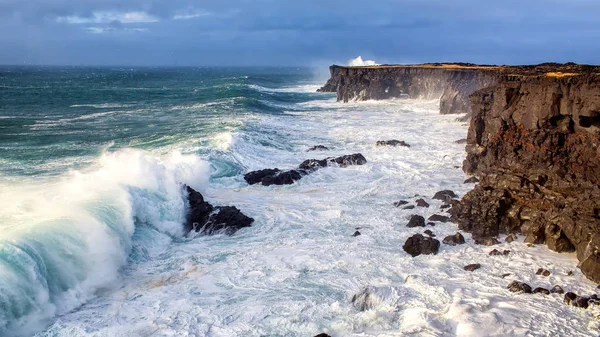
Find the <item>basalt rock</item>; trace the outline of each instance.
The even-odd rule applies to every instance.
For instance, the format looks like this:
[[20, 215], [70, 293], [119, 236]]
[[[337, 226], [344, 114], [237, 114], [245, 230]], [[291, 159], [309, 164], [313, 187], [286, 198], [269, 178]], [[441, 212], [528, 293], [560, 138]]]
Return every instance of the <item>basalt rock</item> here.
[[395, 201], [393, 205], [396, 207], [399, 207], [407, 204], [410, 202], [403, 200], [399, 200], [401, 201], [396, 202]]
[[507, 286], [508, 290], [512, 292], [532, 293], [532, 288], [528, 284], [517, 281], [514, 281]]
[[419, 207], [423, 207], [428, 208], [430, 205], [425, 200], [421, 198], [422, 199], [418, 199], [415, 201], [417, 206]]
[[481, 265], [479, 264], [472, 264], [465, 266], [463, 269], [466, 271], [470, 271], [472, 272], [476, 270], [481, 268]]
[[431, 216], [426, 220], [436, 222], [441, 222], [445, 223], [451, 220], [450, 219], [450, 218], [446, 216], [435, 214]]
[[218, 212], [211, 215], [205, 225], [195, 231], [202, 232], [200, 233], [207, 235], [221, 234], [232, 235], [239, 230], [246, 227], [250, 227], [255, 220], [243, 214], [240, 210], [233, 206], [224, 206], [222, 207], [217, 207]]
[[446, 237], [443, 239], [443, 243], [449, 245], [454, 246], [458, 245], [465, 244], [465, 240], [463, 235], [459, 233], [454, 234], [456, 235], [451, 235]]
[[445, 201], [443, 202], [449, 202], [453, 199], [458, 198], [458, 197], [453, 191], [449, 190], [444, 190], [437, 192], [433, 197], [433, 199]]
[[308, 149], [307, 152], [310, 151], [325, 151], [330, 149], [325, 146], [321, 145], [317, 145], [315, 146], [314, 146]]
[[545, 269], [541, 268], [539, 268], [536, 273], [536, 275], [539, 275], [546, 276], [546, 277], [551, 275], [551, 272]]
[[426, 237], [420, 234], [415, 234], [407, 239], [407, 240], [403, 246], [403, 250], [410, 254], [413, 257], [423, 254], [437, 254], [440, 245], [439, 241], [435, 239], [430, 237]]
[[534, 76], [519, 74], [502, 76], [498, 84], [475, 92], [471, 97], [473, 113], [467, 139], [467, 157], [463, 166], [464, 172], [480, 176], [481, 182], [460, 201], [453, 201], [452, 215], [459, 228], [479, 237], [491, 237], [499, 234], [522, 233], [527, 244], [544, 244], [558, 252], [576, 251], [582, 272], [591, 279], [600, 283], [600, 71], [595, 67], [570, 64], [562, 65], [540, 65], [545, 72]]
[[536, 293], [546, 294], [544, 295], [550, 295], [550, 291], [544, 288], [538, 287], [533, 290], [534, 295]]
[[560, 294], [564, 294], [565, 293], [563, 289], [563, 288], [558, 285], [556, 285], [549, 291], [552, 293]]
[[497, 71], [500, 67], [484, 66], [478, 66], [471, 64], [425, 64], [423, 65], [399, 65], [368, 67], [347, 67], [334, 65], [330, 67], [331, 78], [319, 92], [336, 92], [338, 101], [365, 100], [374, 100], [407, 97], [417, 99], [440, 99], [440, 110], [442, 114], [470, 112], [469, 95], [477, 90], [496, 83], [498, 78]]
[[471, 177], [467, 179], [463, 182], [466, 184], [478, 183], [479, 181], [480, 180], [476, 177]]
[[412, 215], [407, 225], [407, 227], [411, 228], [418, 227], [425, 227], [425, 218], [419, 215]]
[[274, 169], [266, 169], [250, 172], [244, 175], [246, 182], [251, 185], [260, 183], [264, 186], [279, 185], [290, 185], [301, 179], [303, 177], [320, 168], [331, 166], [345, 167], [351, 165], [364, 165], [367, 161], [366, 159], [362, 154], [358, 153], [357, 154], [347, 155], [335, 158], [331, 157], [323, 159], [310, 159], [305, 161], [300, 164], [298, 169], [294, 169], [286, 171], [282, 171], [276, 168]]
[[205, 201], [201, 193], [200, 193], [188, 186], [184, 186], [188, 195], [189, 208], [186, 221], [184, 228], [185, 233], [192, 231], [199, 232], [206, 235], [223, 234], [232, 235], [240, 229], [246, 227], [250, 227], [254, 219], [243, 214], [240, 210], [233, 206], [228, 206], [214, 207], [209, 203]]
[[410, 147], [410, 145], [404, 141], [394, 140], [388, 140], [386, 141], [377, 141], [376, 145], [379, 146], [391, 146], [395, 147], [397, 146]]

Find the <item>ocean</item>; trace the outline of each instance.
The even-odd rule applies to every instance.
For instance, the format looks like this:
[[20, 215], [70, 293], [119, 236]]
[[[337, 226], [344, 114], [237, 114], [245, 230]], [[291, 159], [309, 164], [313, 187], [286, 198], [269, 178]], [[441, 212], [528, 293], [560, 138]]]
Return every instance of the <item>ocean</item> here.
[[[322, 332], [335, 336], [597, 336], [599, 332], [594, 312], [564, 305], [560, 296], [516, 295], [505, 289], [513, 278], [547, 288], [560, 284], [580, 294], [596, 287], [577, 270], [575, 255], [552, 253], [542, 246], [528, 247], [520, 240], [495, 247], [511, 250], [511, 257], [488, 255], [490, 248], [475, 245], [466, 233], [467, 245], [441, 246], [439, 255], [411, 257], [401, 249], [407, 238], [425, 229], [405, 227], [411, 215], [445, 214], [433, 194], [447, 188], [462, 196], [472, 187], [460, 168], [465, 157], [464, 145], [454, 142], [466, 137], [468, 126], [455, 116], [439, 115], [439, 102], [408, 99], [338, 103], [334, 94], [315, 92], [327, 80], [309, 68], [126, 68], [0, 67], [0, 336], [312, 336]], [[183, 183], [201, 192], [212, 205], [233, 205], [256, 221], [232, 236], [183, 235], [187, 203]], [[266, 168], [292, 169], [306, 159], [338, 156], [362, 152], [368, 162], [362, 166], [323, 168], [288, 186], [247, 185], [243, 173]], [[457, 232], [455, 223], [439, 223], [430, 228], [439, 239]], [[351, 300], [366, 287], [370, 288], [369, 310], [360, 310]], [[399, 200], [413, 201], [422, 197], [432, 206], [407, 210], [393, 206]], [[377, 140], [405, 140], [411, 147], [376, 147]], [[554, 270], [547, 279], [534, 275], [539, 266]], [[481, 263], [483, 268], [471, 273], [462, 269], [469, 263]], [[307, 152], [314, 145], [325, 145], [329, 150]]]

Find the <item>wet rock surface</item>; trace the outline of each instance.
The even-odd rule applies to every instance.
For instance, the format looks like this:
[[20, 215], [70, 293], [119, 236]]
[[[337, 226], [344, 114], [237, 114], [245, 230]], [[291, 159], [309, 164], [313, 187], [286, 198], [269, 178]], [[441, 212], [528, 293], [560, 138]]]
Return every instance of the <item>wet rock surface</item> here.
[[450, 219], [450, 218], [446, 216], [435, 214], [431, 216], [426, 220], [434, 222], [440, 222], [445, 223], [451, 220]]
[[346, 167], [352, 165], [364, 165], [367, 161], [365, 157], [359, 153], [337, 157], [330, 157], [323, 159], [312, 159], [306, 160], [299, 165], [298, 169], [283, 171], [276, 168], [274, 169], [265, 169], [256, 171], [252, 171], [244, 175], [246, 182], [251, 185], [260, 183], [264, 186], [279, 185], [290, 185], [301, 179], [303, 177], [320, 168], [331, 166]]
[[241, 228], [250, 227], [254, 219], [245, 215], [237, 208], [233, 206], [226, 206], [214, 207], [209, 203], [205, 201], [201, 193], [200, 193], [188, 186], [184, 186], [188, 195], [189, 208], [186, 221], [184, 228], [185, 233], [192, 231], [199, 232], [206, 235], [223, 234], [232, 235]]
[[568, 65], [573, 68], [573, 76], [503, 76], [499, 84], [476, 92], [471, 97], [473, 112], [467, 139], [467, 157], [462, 168], [466, 173], [478, 175], [481, 181], [459, 201], [453, 201], [452, 216], [462, 229], [478, 237], [495, 236], [499, 234], [523, 233], [526, 243], [545, 244], [552, 250], [559, 252], [576, 251], [582, 272], [591, 279], [600, 283], [600, 146], [600, 77], [592, 67]]
[[425, 227], [425, 218], [419, 215], [412, 215], [407, 225], [407, 227], [411, 228], [418, 227]]
[[414, 257], [423, 254], [437, 254], [440, 244], [438, 240], [428, 237], [426, 237], [420, 234], [415, 234], [407, 239], [407, 240], [403, 246], [403, 250], [409, 254]]
[[470, 271], [472, 272], [476, 270], [481, 268], [481, 265], [479, 264], [472, 264], [465, 266], [463, 269], [466, 271]]
[[406, 147], [410, 147], [410, 145], [404, 141], [394, 140], [389, 140], [385, 141], [377, 141], [376, 145], [379, 146], [391, 146], [395, 147], [399, 146]]
[[507, 286], [508, 290], [512, 292], [532, 293], [532, 288], [528, 284], [517, 281], [514, 281]]
[[307, 152], [314, 151], [324, 151], [329, 150], [329, 148], [325, 146], [321, 145], [317, 145], [308, 149]]
[[416, 205], [416, 206], [421, 207], [428, 208], [430, 205], [425, 200], [421, 198], [422, 199], [418, 199], [415, 201]]
[[443, 243], [449, 245], [453, 246], [465, 244], [465, 240], [463, 235], [460, 233], [456, 233], [456, 234], [448, 236], [447, 236], [443, 239]]

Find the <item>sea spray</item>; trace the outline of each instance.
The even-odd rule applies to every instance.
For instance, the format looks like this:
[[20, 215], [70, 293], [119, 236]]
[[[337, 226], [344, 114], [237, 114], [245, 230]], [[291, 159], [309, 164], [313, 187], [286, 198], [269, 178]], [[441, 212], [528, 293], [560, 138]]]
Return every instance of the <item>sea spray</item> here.
[[6, 186], [0, 187], [0, 201], [10, 213], [2, 215], [7, 225], [0, 236], [0, 336], [27, 334], [40, 329], [52, 317], [66, 313], [84, 303], [100, 289], [113, 286], [118, 278], [119, 269], [125, 264], [132, 248], [132, 239], [136, 226], [147, 226], [163, 235], [177, 237], [182, 235], [182, 225], [185, 214], [186, 201], [181, 186], [184, 182], [200, 190], [207, 184], [208, 165], [197, 157], [176, 152], [165, 157], [156, 157], [140, 150], [125, 149], [115, 152], [102, 154], [93, 167], [85, 172], [74, 171], [52, 182], [37, 184], [21, 185], [21, 190]]

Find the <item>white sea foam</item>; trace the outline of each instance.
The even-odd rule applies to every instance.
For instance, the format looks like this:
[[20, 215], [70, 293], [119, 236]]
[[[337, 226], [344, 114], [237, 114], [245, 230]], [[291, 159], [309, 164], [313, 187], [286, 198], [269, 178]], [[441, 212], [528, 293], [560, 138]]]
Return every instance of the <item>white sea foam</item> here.
[[[473, 186], [462, 183], [465, 178], [459, 167], [464, 159], [464, 146], [453, 142], [466, 136], [466, 125], [455, 121], [456, 116], [439, 116], [438, 102], [409, 100], [342, 104], [327, 99], [301, 105], [322, 107], [320, 111], [296, 111], [293, 115], [263, 116], [247, 120], [245, 129], [235, 133], [227, 151], [236, 163], [250, 170], [268, 167], [291, 168], [303, 160], [360, 152], [369, 160], [364, 166], [322, 169], [289, 186], [247, 186], [241, 176], [216, 178], [202, 191], [214, 204], [232, 204], [256, 219], [254, 225], [231, 236], [199, 237], [189, 241], [170, 243], [160, 257], [131, 264], [123, 271], [123, 286], [97, 297], [76, 311], [63, 316], [39, 336], [311, 336], [323, 331], [335, 336], [595, 336], [600, 332], [591, 312], [562, 304], [562, 296], [515, 294], [506, 291], [506, 284], [516, 279], [547, 288], [557, 284], [577, 293], [590, 294], [596, 287], [575, 269], [577, 261], [573, 254], [556, 254], [541, 246], [529, 248], [520, 241], [501, 244], [496, 248], [512, 250], [510, 257], [488, 255], [490, 248], [474, 245], [468, 234], [465, 246], [441, 246], [439, 255], [411, 257], [400, 248], [408, 237], [423, 230], [406, 228], [407, 216], [440, 214], [440, 202], [430, 199], [437, 190], [452, 189], [462, 196]], [[377, 296], [371, 301], [369, 310], [359, 311], [350, 303], [353, 296], [370, 285]], [[414, 201], [418, 195], [428, 200], [432, 207], [412, 210], [393, 208], [392, 203], [401, 199]], [[375, 141], [399, 138], [411, 144], [410, 148], [375, 147]], [[448, 223], [429, 228], [440, 238], [457, 232], [456, 225]], [[130, 181], [146, 175], [140, 166], [132, 176], [123, 171], [123, 180]], [[325, 152], [305, 152], [307, 148], [321, 143], [332, 149]], [[546, 278], [534, 274], [539, 266], [552, 270], [552, 275]], [[469, 263], [482, 263], [481, 269], [471, 273], [462, 269]], [[158, 227], [167, 232], [175, 229], [168, 225]], [[357, 227], [363, 235], [351, 237]], [[575, 270], [575, 276], [566, 276], [569, 270]]]
[[352, 67], [361, 66], [374, 66], [378, 65], [375, 61], [371, 60], [363, 60], [361, 56], [358, 56], [357, 58], [349, 60], [348, 63], [348, 65]]
[[84, 172], [74, 171], [53, 181], [37, 182], [3, 182], [0, 186], [0, 202], [3, 206], [0, 216], [0, 267], [0, 336], [27, 334], [38, 329], [47, 319], [69, 312], [94, 296], [98, 290], [113, 286], [131, 251], [135, 226], [146, 226], [166, 238], [182, 236], [185, 200], [181, 186], [182, 181], [202, 190], [207, 183], [208, 167], [196, 156], [186, 156], [176, 153], [160, 158], [139, 150], [124, 150], [103, 154], [92, 167]]

